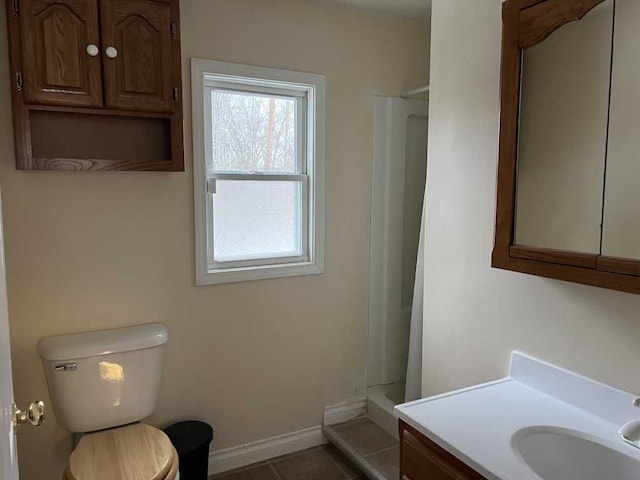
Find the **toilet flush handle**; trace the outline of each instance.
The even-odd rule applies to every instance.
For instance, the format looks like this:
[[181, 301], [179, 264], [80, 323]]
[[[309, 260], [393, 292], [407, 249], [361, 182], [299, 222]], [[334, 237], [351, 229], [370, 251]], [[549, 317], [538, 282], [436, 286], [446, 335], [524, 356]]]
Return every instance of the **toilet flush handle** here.
[[74, 362], [68, 362], [70, 363], [59, 364], [54, 367], [55, 372], [64, 371], [64, 372], [71, 371], [76, 371], [78, 367], [78, 364]]

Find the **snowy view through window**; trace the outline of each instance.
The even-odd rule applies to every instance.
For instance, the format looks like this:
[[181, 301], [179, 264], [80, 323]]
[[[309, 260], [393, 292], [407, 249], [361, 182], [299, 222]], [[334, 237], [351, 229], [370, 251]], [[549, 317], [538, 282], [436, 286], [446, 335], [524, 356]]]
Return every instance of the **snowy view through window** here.
[[[302, 212], [303, 190], [300, 180], [262, 180], [257, 176], [247, 176], [241, 179], [216, 181], [216, 194], [212, 196], [213, 208], [214, 251], [213, 260], [219, 262], [264, 258], [294, 257], [302, 254]], [[211, 93], [212, 154], [207, 165], [208, 173], [237, 173], [292, 174], [301, 173], [296, 150], [296, 101], [295, 97], [269, 96], [260, 94], [214, 89]]]

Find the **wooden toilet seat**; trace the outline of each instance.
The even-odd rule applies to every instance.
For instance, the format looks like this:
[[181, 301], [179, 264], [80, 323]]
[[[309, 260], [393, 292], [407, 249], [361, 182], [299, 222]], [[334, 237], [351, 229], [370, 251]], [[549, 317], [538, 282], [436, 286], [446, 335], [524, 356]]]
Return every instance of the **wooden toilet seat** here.
[[160, 430], [145, 424], [138, 423], [128, 426], [86, 435], [81, 439], [76, 448], [72, 453], [63, 480], [175, 480], [178, 472], [178, 456], [168, 437]]

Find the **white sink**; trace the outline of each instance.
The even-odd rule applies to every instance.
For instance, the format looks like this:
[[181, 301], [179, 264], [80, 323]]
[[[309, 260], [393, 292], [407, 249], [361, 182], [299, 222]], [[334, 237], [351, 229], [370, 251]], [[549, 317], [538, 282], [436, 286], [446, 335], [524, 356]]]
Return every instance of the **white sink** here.
[[551, 427], [527, 427], [516, 432], [512, 438], [512, 446], [517, 455], [543, 480], [602, 480], [606, 479], [625, 480], [638, 480], [640, 476], [640, 449], [636, 458], [619, 451], [612, 445], [608, 446], [605, 441], [573, 430]]
[[629, 439], [640, 438], [640, 402], [636, 395], [622, 391], [514, 351], [508, 377], [499, 380], [396, 406], [396, 411], [402, 420], [470, 466], [488, 480], [640, 480], [640, 449], [622, 439], [622, 432]]

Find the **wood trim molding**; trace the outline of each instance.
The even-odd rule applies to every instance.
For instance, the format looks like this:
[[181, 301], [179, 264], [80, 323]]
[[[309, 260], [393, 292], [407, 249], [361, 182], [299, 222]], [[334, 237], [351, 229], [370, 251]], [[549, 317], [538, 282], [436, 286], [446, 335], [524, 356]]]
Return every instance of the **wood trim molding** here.
[[31, 169], [31, 135], [28, 118], [28, 113], [24, 105], [24, 88], [18, 89], [16, 84], [18, 72], [23, 72], [21, 46], [19, 41], [20, 37], [20, 21], [19, 16], [12, 10], [12, 1], [6, 1], [7, 30], [9, 49], [10, 77], [10, 83], [13, 117], [15, 150], [16, 156], [16, 163], [20, 168]]
[[516, 171], [519, 102], [521, 65], [521, 54], [518, 44], [518, 27], [520, 20], [520, 13], [519, 0], [507, 0], [503, 5], [503, 46], [501, 71], [501, 106], [500, 123], [497, 202], [495, 232], [495, 246], [493, 254], [494, 260], [504, 262], [509, 256], [509, 248], [512, 243], [514, 230]]
[[172, 164], [170, 161], [137, 161], [119, 160], [97, 159], [35, 158], [31, 158], [32, 170], [52, 170], [75, 171], [120, 171], [124, 170], [129, 171], [173, 171]]
[[547, 0], [520, 0], [520, 9], [523, 10], [529, 8], [545, 1]]
[[185, 170], [184, 155], [184, 134], [183, 127], [184, 123], [183, 119], [184, 103], [182, 83], [182, 63], [180, 10], [178, 1], [171, 2], [171, 14], [172, 20], [175, 26], [175, 38], [173, 39], [172, 56], [172, 83], [177, 89], [176, 107], [171, 122], [172, 156], [172, 171], [180, 172]]
[[519, 104], [522, 50], [541, 42], [562, 25], [582, 18], [604, 0], [506, 0], [503, 4], [503, 42], [501, 72], [501, 102], [496, 214], [495, 225], [495, 241], [492, 256], [492, 267], [605, 288], [640, 294], [640, 261], [579, 253], [537, 248], [514, 244], [515, 220], [515, 198], [517, 175], [517, 151]]
[[627, 275], [640, 276], [640, 260], [634, 260], [612, 257], [601, 256], [597, 258], [597, 270], [602, 271]]
[[85, 113], [95, 115], [126, 117], [153, 118], [164, 118], [168, 119], [172, 118], [173, 113], [131, 111], [121, 110], [111, 110], [100, 108], [71, 107], [67, 106], [54, 106], [30, 104], [26, 104], [25, 108], [29, 111], [61, 112], [64, 113]]
[[510, 257], [512, 257], [529, 260], [533, 260], [550, 263], [555, 263], [563, 265], [570, 265], [583, 268], [595, 269], [598, 257], [596, 254], [589, 254], [549, 249], [516, 245], [510, 246]]
[[523, 273], [575, 283], [594, 286], [632, 293], [640, 294], [640, 277], [636, 276], [578, 267], [534, 260], [522, 259], [514, 257], [509, 257], [503, 261], [493, 261], [492, 266], [500, 269]]
[[521, 14], [519, 30], [519, 44], [520, 48], [525, 49], [533, 46], [541, 42], [554, 32], [558, 28], [570, 22], [580, 20], [591, 10], [605, 0], [547, 0], [521, 10]]

